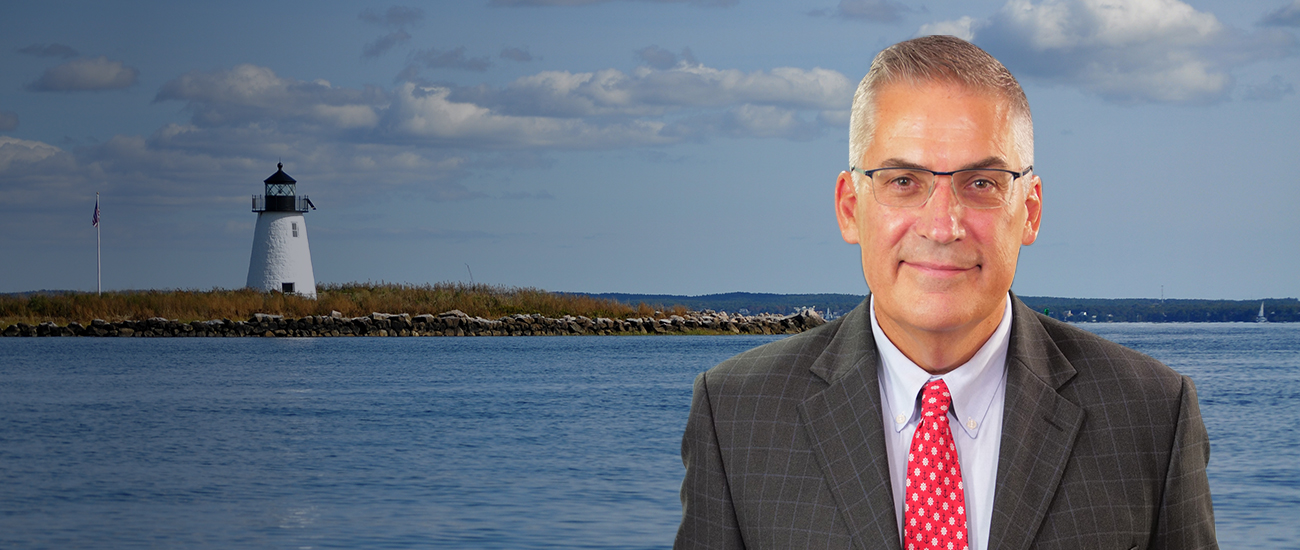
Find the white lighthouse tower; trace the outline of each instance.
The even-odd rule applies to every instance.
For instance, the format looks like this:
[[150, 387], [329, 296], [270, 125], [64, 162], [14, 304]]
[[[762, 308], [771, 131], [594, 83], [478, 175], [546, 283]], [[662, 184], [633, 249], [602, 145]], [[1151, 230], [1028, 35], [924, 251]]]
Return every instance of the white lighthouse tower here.
[[251, 210], [258, 213], [246, 286], [263, 291], [278, 291], [316, 298], [316, 289], [305, 223], [304, 212], [316, 209], [307, 196], [296, 196], [296, 181], [284, 172], [282, 164], [277, 164], [278, 171], [265, 180], [265, 195], [253, 195]]

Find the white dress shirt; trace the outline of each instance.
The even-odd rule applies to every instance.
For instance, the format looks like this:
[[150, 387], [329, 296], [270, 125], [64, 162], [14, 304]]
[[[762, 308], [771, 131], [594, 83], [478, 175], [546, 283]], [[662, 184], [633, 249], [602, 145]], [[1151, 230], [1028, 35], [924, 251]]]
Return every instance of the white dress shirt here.
[[987, 547], [994, 497], [1006, 383], [1006, 361], [1012, 317], [1011, 300], [1007, 298], [1002, 319], [992, 335], [969, 361], [942, 376], [933, 376], [906, 357], [883, 333], [876, 318], [873, 296], [871, 306], [871, 327], [881, 357], [879, 377], [886, 448], [900, 538], [903, 533], [903, 506], [905, 495], [908, 449], [922, 413], [919, 398], [922, 387], [931, 380], [944, 379], [952, 396], [953, 405], [949, 412], [950, 426], [960, 426], [953, 432], [962, 474], [967, 514], [967, 535], [970, 550], [980, 550]]

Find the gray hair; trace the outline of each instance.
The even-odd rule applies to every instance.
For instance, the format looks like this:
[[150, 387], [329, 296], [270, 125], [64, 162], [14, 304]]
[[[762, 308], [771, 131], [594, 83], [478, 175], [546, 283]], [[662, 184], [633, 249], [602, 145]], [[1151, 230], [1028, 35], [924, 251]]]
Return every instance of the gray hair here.
[[[1033, 162], [1033, 124], [1027, 97], [1014, 77], [1003, 64], [979, 47], [957, 37], [936, 35], [917, 38], [895, 44], [882, 51], [875, 57], [869, 70], [858, 86], [853, 100], [850, 125], [850, 167], [861, 163], [875, 130], [876, 94], [888, 84], [903, 82], [915, 85], [932, 82], [944, 82], [958, 84], [970, 90], [990, 93], [1007, 102], [1011, 109], [1012, 138], [1022, 164], [1029, 165]], [[859, 173], [853, 172], [854, 185], [860, 187]], [[864, 169], [875, 168], [858, 166]]]

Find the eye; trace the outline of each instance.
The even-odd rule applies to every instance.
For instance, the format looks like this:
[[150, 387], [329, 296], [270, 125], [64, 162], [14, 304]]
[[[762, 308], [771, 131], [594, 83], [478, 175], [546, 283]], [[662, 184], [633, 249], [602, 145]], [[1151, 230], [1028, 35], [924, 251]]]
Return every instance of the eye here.
[[917, 184], [911, 175], [903, 175], [890, 179], [887, 184], [892, 187], [903, 188], [915, 187]]
[[1000, 172], [984, 171], [960, 172], [960, 187], [967, 192], [982, 194], [994, 194], [1001, 193], [1005, 188], [1010, 175]]

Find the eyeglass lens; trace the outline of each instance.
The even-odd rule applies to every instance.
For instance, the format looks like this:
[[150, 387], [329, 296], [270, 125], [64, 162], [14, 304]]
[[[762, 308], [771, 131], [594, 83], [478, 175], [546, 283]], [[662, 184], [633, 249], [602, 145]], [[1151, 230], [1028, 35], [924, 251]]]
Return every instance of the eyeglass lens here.
[[[885, 169], [874, 172], [871, 177], [873, 193], [878, 201], [887, 206], [914, 207], [924, 205], [932, 193], [937, 181], [937, 176], [929, 171], [914, 169]], [[952, 175], [952, 184], [957, 198], [963, 206], [982, 209], [995, 208], [1004, 205], [1014, 179], [1014, 173], [998, 170], [961, 170]]]

